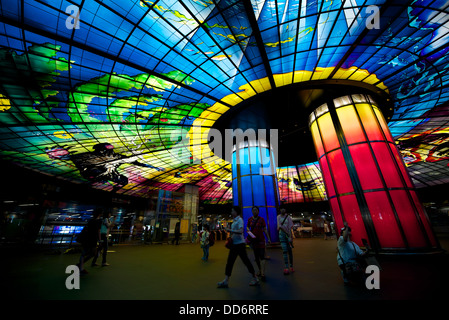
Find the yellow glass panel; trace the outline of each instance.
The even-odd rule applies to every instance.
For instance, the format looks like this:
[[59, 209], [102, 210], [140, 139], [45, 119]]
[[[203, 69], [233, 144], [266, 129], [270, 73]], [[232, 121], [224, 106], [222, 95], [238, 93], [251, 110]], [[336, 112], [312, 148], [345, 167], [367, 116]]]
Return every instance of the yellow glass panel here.
[[321, 139], [318, 128], [317, 122], [315, 120], [312, 124], [310, 129], [311, 129], [313, 139], [318, 158], [324, 153], [324, 149], [322, 144]]
[[383, 136], [378, 123], [373, 112], [371, 105], [367, 104], [356, 104], [356, 106], [359, 116], [364, 128], [369, 140], [371, 141], [376, 140], [384, 140]]
[[364, 134], [357, 115], [353, 105], [342, 107], [337, 109], [337, 114], [344, 133], [345, 138], [347, 143], [350, 144], [359, 142], [366, 141]]
[[331, 73], [334, 68], [321, 68], [319, 67], [315, 69], [313, 73], [312, 80], [314, 80], [327, 79]]
[[296, 83], [305, 81], [309, 81], [311, 79], [312, 73], [313, 72], [307, 71], [295, 71], [294, 76], [294, 81], [292, 82]]
[[271, 89], [271, 86], [268, 77], [266, 77], [264, 78], [250, 82], [254, 88], [257, 92], [258, 93], [260, 93]]
[[274, 75], [274, 78], [276, 86], [278, 87], [290, 84], [292, 83], [292, 73], [290, 72], [291, 73], [278, 74]]
[[321, 134], [322, 140], [323, 141], [326, 152], [330, 152], [329, 151], [340, 147], [337, 137], [336, 132], [329, 112], [318, 118], [318, 123]]
[[9, 100], [4, 95], [0, 94], [0, 112], [5, 111], [11, 108], [11, 104]]

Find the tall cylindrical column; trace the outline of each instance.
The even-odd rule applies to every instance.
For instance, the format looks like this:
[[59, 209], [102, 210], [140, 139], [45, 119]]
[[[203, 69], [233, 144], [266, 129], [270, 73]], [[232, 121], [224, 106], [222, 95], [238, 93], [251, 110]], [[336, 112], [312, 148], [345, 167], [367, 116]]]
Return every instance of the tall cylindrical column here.
[[379, 251], [420, 251], [439, 247], [428, 218], [417, 196], [416, 191], [384, 118], [376, 103], [371, 96], [363, 94], [355, 94], [328, 100], [310, 115], [309, 123], [330, 203], [338, 230], [343, 226], [345, 220], [352, 227], [353, 241], [363, 246], [362, 239], [366, 239], [371, 247]]
[[278, 242], [279, 239], [277, 230], [277, 209], [279, 205], [279, 199], [276, 173], [275, 158], [267, 142], [265, 141], [248, 141], [237, 142], [234, 146], [232, 156], [232, 179], [233, 199], [234, 205], [242, 207], [242, 214], [245, 224], [252, 215], [252, 206], [259, 206], [259, 216], [264, 218], [266, 222], [268, 231], [272, 242]]

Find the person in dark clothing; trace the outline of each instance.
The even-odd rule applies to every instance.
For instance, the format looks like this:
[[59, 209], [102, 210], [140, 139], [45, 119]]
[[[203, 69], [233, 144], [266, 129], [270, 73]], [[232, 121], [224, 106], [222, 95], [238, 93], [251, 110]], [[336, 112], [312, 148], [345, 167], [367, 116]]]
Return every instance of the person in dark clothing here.
[[217, 283], [218, 288], [228, 288], [228, 282], [232, 272], [233, 267], [237, 257], [240, 257], [242, 261], [253, 278], [249, 284], [251, 286], [255, 286], [259, 285], [259, 281], [255, 273], [255, 270], [250, 261], [247, 255], [246, 250], [246, 245], [245, 240], [243, 235], [244, 225], [243, 219], [241, 218], [240, 207], [235, 206], [232, 210], [233, 221], [231, 227], [227, 229], [232, 239], [233, 243], [229, 251], [228, 257], [225, 269], [225, 279], [222, 281]]
[[[254, 253], [256, 265], [258, 266], [259, 271], [258, 276], [263, 280], [265, 280], [265, 269], [266, 259], [265, 261], [266, 252], [265, 235], [269, 243], [271, 242], [264, 218], [259, 216], [259, 209], [257, 206], [253, 206], [252, 210], [253, 216], [248, 219], [247, 227], [248, 235], [249, 235], [248, 239], [252, 239], [251, 243], [251, 247]], [[252, 238], [250, 233], [256, 237]]]
[[174, 244], [179, 245], [180, 233], [180, 222], [177, 222], [175, 226], [174, 237], [173, 241], [172, 239], [172, 244]]
[[100, 235], [101, 239], [100, 240], [100, 245], [97, 250], [96, 255], [93, 260], [92, 262], [92, 266], [97, 266], [99, 265], [95, 263], [99, 257], [101, 252], [102, 252], [102, 266], [109, 266], [109, 265], [106, 260], [107, 258], [108, 244], [109, 234], [110, 230], [113, 225], [115, 221], [115, 217], [112, 221], [110, 212], [104, 212], [103, 215], [101, 222]]
[[78, 266], [81, 274], [87, 274], [88, 272], [84, 268], [84, 264], [89, 260], [95, 256], [97, 252], [97, 244], [101, 239], [101, 235], [100, 233], [102, 221], [101, 219], [102, 215], [102, 209], [98, 209], [94, 211], [93, 217], [89, 221], [82, 231], [83, 235], [80, 241], [82, 246], [82, 252], [79, 261]]

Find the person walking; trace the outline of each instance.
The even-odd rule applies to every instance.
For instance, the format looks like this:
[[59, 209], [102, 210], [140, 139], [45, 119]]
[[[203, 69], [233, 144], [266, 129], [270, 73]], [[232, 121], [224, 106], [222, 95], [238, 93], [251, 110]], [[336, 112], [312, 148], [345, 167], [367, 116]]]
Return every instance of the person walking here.
[[203, 255], [202, 260], [208, 262], [210, 244], [209, 242], [210, 230], [209, 225], [204, 225], [204, 229], [200, 243], [201, 243], [201, 247], [203, 250]]
[[324, 240], [327, 240], [329, 236], [330, 239], [332, 234], [331, 232], [331, 229], [329, 224], [326, 219], [325, 221], [324, 219], [324, 231], [325, 235]]
[[255, 261], [258, 267], [259, 271], [258, 275], [260, 279], [265, 280], [266, 254], [265, 255], [266, 248], [266, 244], [265, 235], [269, 243], [271, 243], [271, 240], [269, 236], [264, 218], [259, 216], [259, 209], [257, 206], [253, 206], [252, 211], [253, 216], [248, 219], [247, 227], [248, 235], [248, 241], [254, 253]]
[[294, 272], [293, 263], [292, 246], [292, 231], [293, 223], [291, 218], [286, 212], [285, 208], [281, 207], [280, 212], [277, 218], [279, 237], [283, 253], [283, 257], [285, 266], [284, 271], [284, 276]]
[[242, 261], [245, 265], [252, 278], [249, 284], [250, 286], [254, 286], [259, 285], [259, 281], [255, 273], [255, 270], [248, 257], [246, 251], [246, 245], [245, 240], [243, 235], [244, 229], [244, 223], [241, 217], [240, 207], [234, 206], [231, 212], [233, 217], [233, 221], [231, 227], [226, 229], [230, 234], [233, 243], [230, 248], [225, 269], [225, 279], [222, 281], [217, 283], [218, 288], [228, 288], [229, 279], [231, 275], [234, 264], [238, 255]]
[[77, 265], [79, 269], [81, 274], [88, 274], [88, 271], [84, 269], [84, 264], [89, 260], [94, 257], [97, 253], [97, 246], [101, 238], [100, 232], [101, 226], [101, 219], [102, 213], [101, 209], [96, 209], [93, 214], [93, 216], [88, 222], [79, 235], [77, 241], [82, 245], [82, 251]]
[[110, 212], [105, 211], [103, 214], [103, 218], [101, 222], [100, 235], [100, 245], [94, 258], [92, 262], [92, 266], [99, 266], [96, 262], [102, 251], [102, 266], [108, 266], [110, 265], [107, 261], [108, 241], [109, 233], [115, 221], [115, 217], [112, 221]]
[[179, 245], [180, 235], [180, 222], [177, 222], [175, 226], [174, 234], [174, 238], [173, 238], [171, 243], [176, 245]]

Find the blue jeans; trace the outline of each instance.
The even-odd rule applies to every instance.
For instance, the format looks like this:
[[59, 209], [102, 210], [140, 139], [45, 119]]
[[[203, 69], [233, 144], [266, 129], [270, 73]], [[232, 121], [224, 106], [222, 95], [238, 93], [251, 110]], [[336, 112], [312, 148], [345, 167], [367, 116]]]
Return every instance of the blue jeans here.
[[206, 261], [208, 260], [209, 254], [209, 250], [210, 246], [208, 245], [204, 245], [203, 248], [203, 257], [202, 259]]
[[283, 231], [279, 231], [279, 237], [283, 253], [283, 257], [285, 266], [286, 268], [294, 266], [293, 265], [293, 258], [292, 251], [287, 234]]

